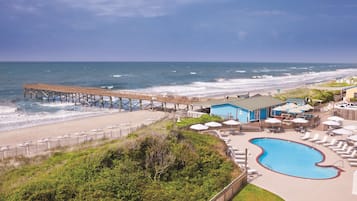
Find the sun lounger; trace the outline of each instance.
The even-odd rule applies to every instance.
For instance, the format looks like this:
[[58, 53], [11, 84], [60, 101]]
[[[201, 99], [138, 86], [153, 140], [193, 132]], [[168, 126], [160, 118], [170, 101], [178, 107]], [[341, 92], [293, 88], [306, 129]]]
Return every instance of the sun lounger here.
[[334, 137], [330, 142], [327, 142], [323, 144], [323, 145], [327, 147], [336, 145], [337, 141]]
[[315, 142], [315, 143], [320, 144], [326, 143], [327, 141], [328, 136], [323, 136], [325, 137], [321, 140]]
[[235, 155], [234, 158], [237, 159], [245, 159], [246, 158], [245, 155]]
[[346, 158], [347, 158], [347, 160], [351, 159], [355, 159], [357, 163], [357, 158], [354, 157], [357, 157], [357, 150], [353, 150], [351, 154], [342, 154], [341, 157]]
[[247, 172], [249, 175], [254, 174], [258, 174], [258, 171], [256, 169], [252, 169], [250, 167], [247, 171]]
[[343, 155], [350, 154], [350, 152], [354, 149], [352, 148], [354, 147], [350, 146], [346, 149], [348, 150], [342, 151], [336, 151], [336, 153], [340, 154], [338, 155]]
[[350, 166], [356, 167], [357, 166], [357, 162], [350, 162]]
[[337, 152], [341, 151], [346, 150], [347, 146], [348, 146], [346, 142], [342, 147], [343, 148], [339, 148], [331, 149], [336, 152]]
[[357, 162], [357, 158], [348, 158], [347, 160], [350, 162]]
[[311, 142], [314, 142], [319, 140], [319, 134], [315, 134], [313, 138], [308, 140]]
[[305, 140], [306, 140], [312, 137], [310, 137], [310, 132], [306, 132], [304, 136], [300, 139]]
[[234, 161], [239, 164], [244, 164], [245, 163], [245, 159], [235, 159]]
[[333, 150], [334, 149], [338, 149], [342, 147], [343, 146], [343, 142], [341, 141], [339, 142], [338, 143], [336, 146], [330, 146], [329, 148]]

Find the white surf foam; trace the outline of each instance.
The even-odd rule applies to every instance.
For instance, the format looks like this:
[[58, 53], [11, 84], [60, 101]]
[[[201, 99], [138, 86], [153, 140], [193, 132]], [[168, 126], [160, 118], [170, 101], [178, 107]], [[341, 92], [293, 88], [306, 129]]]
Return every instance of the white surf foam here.
[[195, 82], [188, 84], [184, 85], [168, 86], [162, 86], [154, 87], [143, 89], [137, 89], [140, 91], [144, 91], [146, 92], [172, 94], [187, 96], [195, 96], [200, 97], [217, 96], [227, 94], [242, 93], [258, 91], [270, 91], [280, 89], [284, 89], [296, 87], [308, 84], [316, 83], [330, 80], [334, 79], [338, 77], [344, 77], [348, 76], [357, 75], [357, 69], [341, 69], [336, 71], [316, 72], [310, 72], [302, 74], [296, 75], [289, 75], [272, 77], [270, 76], [265, 76], [260, 79], [252, 79], [248, 78], [240, 79], [219, 79], [214, 82]]
[[[94, 107], [90, 108], [86, 107], [80, 107], [80, 109], [74, 110], [59, 110], [56, 112], [33, 112], [29, 113], [25, 111], [17, 111], [16, 108], [8, 107], [12, 109], [1, 110], [7, 112], [0, 113], [0, 131], [12, 130], [20, 128], [30, 127], [38, 125], [64, 121], [91, 116], [95, 116], [116, 111], [117, 110], [103, 109]], [[67, 103], [43, 103], [42, 106], [49, 107], [65, 107], [73, 104]], [[0, 106], [0, 108], [6, 108], [6, 106]]]
[[14, 113], [18, 110], [17, 109], [16, 107], [6, 106], [0, 106], [0, 115], [2, 115]]

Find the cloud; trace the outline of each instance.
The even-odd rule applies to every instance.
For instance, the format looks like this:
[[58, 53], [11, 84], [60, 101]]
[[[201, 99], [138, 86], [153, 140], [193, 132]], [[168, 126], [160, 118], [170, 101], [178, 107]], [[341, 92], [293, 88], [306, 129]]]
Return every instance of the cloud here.
[[73, 8], [86, 10], [98, 16], [107, 16], [130, 17], [155, 17], [167, 15], [170, 12], [175, 8], [179, 6], [189, 5], [195, 3], [203, 1], [201, 0], [57, 0], [58, 2], [63, 3]]
[[29, 1], [21, 0], [14, 0], [3, 4], [4, 7], [12, 10], [18, 13], [26, 13], [35, 14], [39, 12], [43, 6], [42, 2], [41, 1], [43, 0], [34, 0], [30, 2]]

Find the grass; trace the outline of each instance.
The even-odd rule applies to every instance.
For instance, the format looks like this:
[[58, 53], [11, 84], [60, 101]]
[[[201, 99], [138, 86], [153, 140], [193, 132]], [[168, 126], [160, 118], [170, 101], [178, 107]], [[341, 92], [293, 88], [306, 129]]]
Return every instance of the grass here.
[[318, 86], [327, 87], [343, 87], [352, 86], [351, 84], [344, 82], [340, 83], [334, 81], [330, 82], [324, 83]]
[[339, 91], [322, 90], [314, 89], [303, 88], [299, 88], [297, 89], [289, 90], [283, 93], [277, 94], [274, 96], [277, 98], [284, 101], [288, 99], [289, 98], [306, 98], [320, 100], [324, 103], [334, 100], [334, 95], [340, 93]]
[[283, 201], [283, 199], [276, 195], [264, 189], [263, 189], [251, 184], [248, 184], [234, 197], [232, 201]]
[[[27, 160], [17, 167], [8, 166], [0, 169], [0, 201], [7, 200], [130, 200], [207, 200], [226, 186], [241, 171], [223, 154], [225, 150], [224, 142], [211, 135], [203, 135], [195, 132], [183, 130], [174, 130], [172, 122], [164, 121], [139, 130], [133, 133], [126, 139], [104, 143], [96, 147], [89, 147], [72, 151], [63, 151], [55, 153], [52, 156]], [[156, 170], [160, 171], [160, 177], [154, 177]]]

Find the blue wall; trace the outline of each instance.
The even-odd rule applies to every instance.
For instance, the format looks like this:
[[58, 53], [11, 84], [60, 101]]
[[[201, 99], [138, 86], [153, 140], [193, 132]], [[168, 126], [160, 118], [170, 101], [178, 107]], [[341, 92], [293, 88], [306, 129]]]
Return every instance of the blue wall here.
[[260, 110], [260, 118], [261, 120], [266, 119], [267, 119], [268, 114], [267, 116], [268, 109], [266, 108], [264, 108]]
[[[236, 106], [229, 104], [222, 104], [220, 105], [215, 105], [211, 107], [211, 109], [210, 114], [219, 116], [225, 119], [230, 119], [230, 118], [238, 120], [243, 123], [247, 123], [249, 121], [248, 117], [250, 113], [248, 110], [240, 108]], [[254, 114], [253, 112], [253, 116], [254, 118]]]

